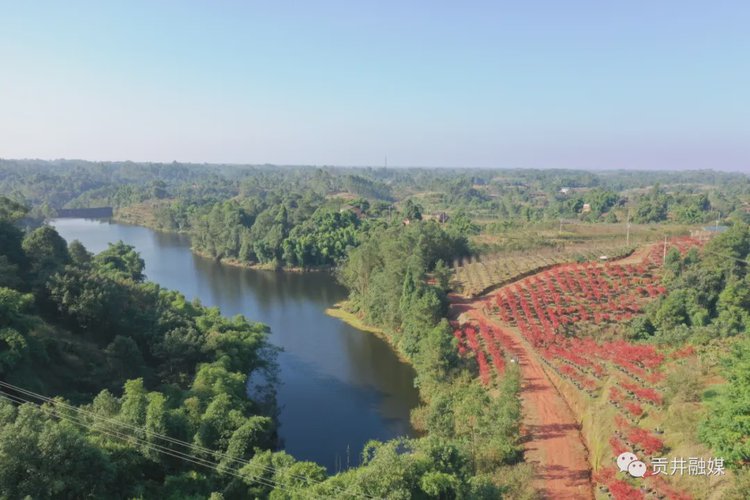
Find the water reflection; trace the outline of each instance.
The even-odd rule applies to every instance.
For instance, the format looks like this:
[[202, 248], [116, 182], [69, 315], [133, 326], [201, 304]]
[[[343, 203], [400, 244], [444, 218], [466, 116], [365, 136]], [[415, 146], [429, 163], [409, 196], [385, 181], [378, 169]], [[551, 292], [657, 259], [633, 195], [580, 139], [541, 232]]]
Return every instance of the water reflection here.
[[91, 251], [101, 251], [111, 242], [121, 240], [135, 246], [145, 260], [147, 278], [169, 288], [179, 290], [189, 298], [198, 298], [206, 305], [220, 307], [224, 315], [243, 314], [253, 320], [268, 324], [272, 328], [271, 341], [284, 349], [279, 358], [282, 385], [277, 393], [282, 406], [280, 434], [287, 450], [299, 459], [314, 460], [334, 470], [337, 464], [347, 464], [347, 447], [351, 465], [356, 464], [363, 445], [370, 439], [384, 439], [413, 433], [408, 423], [409, 411], [417, 404], [418, 396], [413, 386], [414, 373], [410, 366], [400, 362], [387, 344], [373, 335], [356, 329], [324, 314], [325, 308], [344, 298], [346, 292], [330, 275], [323, 273], [288, 273], [245, 269], [223, 265], [191, 253], [187, 236], [161, 233], [134, 226], [77, 219], [62, 219], [54, 222], [61, 235], [68, 240], [78, 239]]

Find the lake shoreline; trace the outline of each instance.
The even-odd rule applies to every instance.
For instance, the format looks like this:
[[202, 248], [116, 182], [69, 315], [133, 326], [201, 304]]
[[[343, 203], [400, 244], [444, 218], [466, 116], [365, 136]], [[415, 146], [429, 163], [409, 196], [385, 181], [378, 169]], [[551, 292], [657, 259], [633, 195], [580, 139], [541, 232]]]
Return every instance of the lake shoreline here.
[[[287, 452], [301, 459], [322, 463], [330, 473], [336, 473], [336, 463], [342, 464], [348, 448], [360, 451], [371, 439], [388, 440], [403, 436], [417, 437], [419, 433], [410, 420], [411, 411], [420, 406], [420, 393], [414, 385], [415, 371], [381, 335], [371, 335], [373, 328], [352, 328], [352, 318], [347, 322], [326, 313], [326, 308], [333, 308], [347, 297], [346, 291], [331, 273], [266, 272], [215, 259], [199, 257], [190, 247], [190, 239], [181, 235], [132, 224], [100, 219], [60, 219], [50, 221], [66, 241], [79, 240], [91, 251], [102, 252], [110, 242], [121, 241], [134, 246], [144, 260], [149, 280], [163, 288], [177, 291], [185, 296], [185, 301], [198, 300], [228, 318], [241, 315], [253, 322], [263, 323], [271, 329], [270, 342], [279, 347], [276, 396], [281, 408], [279, 415], [279, 435]], [[315, 422], [315, 432], [310, 432], [311, 422]]]
[[[281, 266], [271, 264], [253, 263], [244, 262], [240, 260], [232, 258], [217, 258], [205, 252], [197, 250], [191, 244], [191, 252], [202, 258], [209, 259], [234, 267], [248, 269], [289, 272], [296, 273], [333, 272], [336, 266], [321, 266], [309, 268]], [[165, 234], [171, 234], [191, 236], [190, 231], [170, 230], [159, 227], [148, 219], [143, 217], [135, 217], [129, 212], [124, 213], [119, 208], [110, 219], [110, 220], [119, 224], [124, 224], [142, 227]]]
[[412, 362], [397, 348], [383, 329], [370, 325], [354, 313], [347, 310], [348, 300], [344, 300], [334, 304], [332, 307], [325, 309], [325, 314], [335, 318], [359, 330], [373, 334], [387, 343], [393, 352], [398, 358], [402, 362], [414, 368]]
[[[335, 318], [359, 330], [373, 334], [387, 343], [400, 362], [407, 364], [413, 368], [413, 364], [397, 347], [383, 329], [368, 324], [361, 318], [347, 309], [348, 299], [336, 303], [331, 307], [325, 309], [325, 314]], [[297, 273], [333, 273], [335, 266], [324, 266], [313, 268], [307, 268], [276, 266], [269, 264], [253, 264], [230, 258], [217, 258], [207, 253], [196, 249], [191, 245], [190, 250], [193, 254], [201, 258], [212, 260], [221, 264], [236, 268], [269, 271]], [[125, 219], [119, 219], [117, 211], [112, 218], [113, 222], [128, 224], [149, 229], [167, 234], [191, 235], [185, 231], [170, 231], [154, 227], [145, 220], [141, 220], [140, 223]]]
[[323, 266], [312, 268], [278, 266], [271, 264], [251, 263], [245, 262], [232, 258], [217, 258], [205, 252], [197, 250], [191, 246], [191, 252], [196, 255], [202, 258], [209, 259], [228, 266], [247, 269], [296, 273], [331, 273], [335, 268], [331, 266]]

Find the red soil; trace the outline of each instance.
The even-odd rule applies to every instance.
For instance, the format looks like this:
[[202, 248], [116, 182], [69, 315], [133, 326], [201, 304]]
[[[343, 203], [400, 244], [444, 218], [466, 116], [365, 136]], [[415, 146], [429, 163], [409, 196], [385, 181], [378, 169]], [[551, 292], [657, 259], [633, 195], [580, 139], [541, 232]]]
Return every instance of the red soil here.
[[[526, 461], [536, 466], [536, 486], [545, 498], [556, 500], [573, 499], [594, 499], [590, 468], [587, 458], [587, 451], [583, 443], [579, 424], [565, 401], [546, 375], [539, 360], [531, 348], [518, 332], [505, 326], [501, 330], [503, 337], [503, 346], [519, 359], [523, 382], [521, 392], [524, 413], [523, 424]], [[495, 319], [483, 314], [480, 300], [472, 301], [452, 295], [452, 315], [456, 317], [464, 313], [472, 318], [482, 318], [490, 324], [498, 325]]]

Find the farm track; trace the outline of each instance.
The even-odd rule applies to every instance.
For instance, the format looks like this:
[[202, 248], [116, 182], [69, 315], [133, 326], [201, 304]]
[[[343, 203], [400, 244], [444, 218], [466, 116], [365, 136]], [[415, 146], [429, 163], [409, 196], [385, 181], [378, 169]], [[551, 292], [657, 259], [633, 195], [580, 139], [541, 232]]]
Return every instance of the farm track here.
[[[495, 285], [484, 291], [481, 295], [471, 298], [451, 293], [451, 318], [456, 319], [462, 316], [464, 320], [482, 321], [495, 327], [502, 339], [503, 347], [520, 361], [522, 381], [521, 395], [524, 412], [523, 423], [524, 456], [527, 461], [536, 467], [535, 485], [545, 498], [552, 500], [582, 499], [589, 500], [594, 498], [591, 467], [578, 420], [566, 400], [549, 378], [540, 358], [533, 348], [517, 329], [501, 323], [497, 318], [485, 314], [483, 305], [488, 293], [510, 285], [524, 278], [543, 272], [545, 269], [537, 269]], [[654, 245], [645, 245], [617, 261], [619, 265], [638, 264], [648, 256]], [[561, 264], [556, 264], [544, 267], [548, 269]]]
[[500, 328], [496, 320], [485, 315], [481, 309], [481, 301], [471, 301], [453, 295], [452, 311], [455, 316], [464, 315], [476, 320], [482, 319], [502, 331], [503, 344], [520, 362], [522, 381], [521, 395], [524, 412], [523, 424], [524, 454], [527, 462], [534, 464], [536, 469], [536, 486], [545, 498], [552, 500], [587, 499], [594, 498], [587, 453], [579, 428], [579, 424], [562, 396], [548, 378], [540, 361], [532, 349], [514, 329]]

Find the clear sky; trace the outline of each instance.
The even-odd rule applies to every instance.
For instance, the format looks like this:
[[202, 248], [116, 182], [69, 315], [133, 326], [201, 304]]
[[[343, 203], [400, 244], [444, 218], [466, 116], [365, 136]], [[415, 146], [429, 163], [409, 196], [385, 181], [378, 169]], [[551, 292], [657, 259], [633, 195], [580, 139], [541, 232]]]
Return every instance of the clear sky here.
[[750, 1], [614, 0], [421, 1], [149, 0], [44, 1], [0, 0], [0, 157], [339, 165], [382, 165], [419, 166], [750, 169]]

